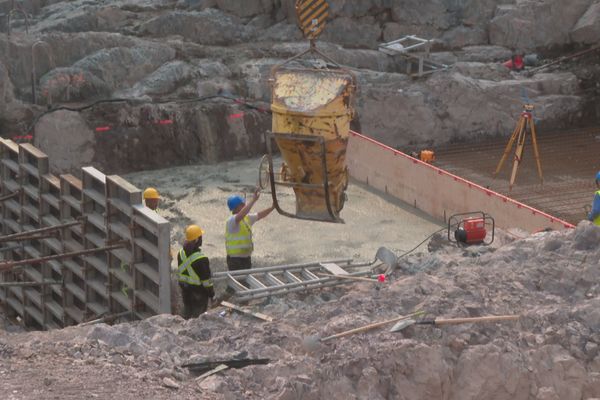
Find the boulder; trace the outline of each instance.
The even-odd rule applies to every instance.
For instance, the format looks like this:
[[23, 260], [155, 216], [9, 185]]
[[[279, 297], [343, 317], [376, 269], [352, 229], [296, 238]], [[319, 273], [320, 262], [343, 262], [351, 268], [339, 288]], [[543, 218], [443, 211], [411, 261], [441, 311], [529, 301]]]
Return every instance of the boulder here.
[[355, 48], [377, 48], [378, 43], [382, 34], [379, 25], [373, 21], [369, 22], [362, 22], [346, 17], [339, 17], [328, 23], [328, 25], [321, 36], [322, 40], [338, 43], [346, 47]]
[[175, 51], [169, 47], [161, 45], [148, 46], [128, 48], [120, 47], [102, 50], [85, 57], [73, 64], [73, 67], [90, 72], [103, 81], [112, 90], [130, 86], [151, 72], [155, 70], [164, 63], [175, 57]]
[[89, 71], [79, 68], [67, 68], [61, 67], [53, 70], [43, 76], [40, 80], [38, 87], [38, 103], [51, 104], [55, 103], [84, 101], [89, 99], [110, 97], [111, 89], [105, 82]]
[[592, 0], [575, 0], [567, 2], [560, 0], [548, 0], [544, 1], [524, 0], [514, 5], [498, 5], [494, 18], [490, 21], [490, 43], [524, 51], [557, 45], [563, 45], [571, 42], [570, 33], [575, 25], [588, 8]]
[[218, 8], [228, 13], [241, 17], [249, 17], [261, 14], [270, 14], [274, 7], [274, 0], [216, 0], [216, 4]]
[[596, 2], [589, 7], [589, 8], [578, 21], [571, 31], [571, 38], [574, 42], [586, 44], [597, 44], [600, 40], [600, 2]]
[[504, 62], [512, 56], [512, 52], [511, 50], [501, 46], [493, 46], [480, 45], [476, 46], [468, 46], [463, 48], [461, 60], [465, 61], [482, 62]]
[[455, 367], [451, 392], [447, 398], [452, 399], [461, 399], [465, 400], [488, 399], [492, 400], [499, 399], [528, 400], [531, 383], [530, 375], [517, 352], [505, 351], [493, 345], [483, 345], [467, 348], [462, 352]]
[[156, 70], [139, 81], [129, 90], [123, 92], [122, 95], [117, 95], [117, 97], [142, 97], [146, 95], [166, 95], [176, 90], [178, 86], [187, 83], [193, 76], [193, 69], [188, 63], [178, 60], [165, 63]]
[[202, 44], [211, 45], [228, 45], [248, 41], [256, 35], [256, 28], [245, 26], [239, 19], [222, 12], [222, 11], [210, 8], [198, 12], [194, 11], [190, 12], [177, 11], [165, 13], [141, 24], [138, 28], [139, 34], [162, 37], [172, 35], [181, 35], [187, 40]]
[[[504, 79], [506, 75], [501, 69], [479, 64], [460, 64], [457, 70], [438, 73], [422, 83], [408, 81], [405, 75], [360, 72], [361, 96], [357, 99], [358, 123], [363, 133], [382, 141], [387, 145], [403, 147], [410, 143], [443, 143], [455, 138], [468, 139], [483, 135], [506, 135], [512, 131], [522, 107], [522, 89], [533, 100], [536, 107], [535, 114], [541, 124], [567, 123], [577, 115], [582, 100], [576, 96], [578, 85], [577, 78], [571, 74], [540, 74], [528, 79]], [[484, 106], [481, 102], [482, 97], [488, 99]]]
[[[94, 137], [94, 133], [80, 113], [70, 111], [60, 110], [46, 115], [41, 118], [36, 127], [36, 132], [34, 144], [50, 157], [52, 161], [52, 166], [53, 170], [63, 172], [72, 172], [81, 166], [90, 165], [93, 159], [96, 142]], [[98, 334], [103, 329], [99, 329]]]
[[11, 80], [10, 80], [7, 68], [0, 61], [0, 119], [4, 119], [4, 115], [6, 111], [7, 104], [12, 102], [14, 98], [14, 89]]

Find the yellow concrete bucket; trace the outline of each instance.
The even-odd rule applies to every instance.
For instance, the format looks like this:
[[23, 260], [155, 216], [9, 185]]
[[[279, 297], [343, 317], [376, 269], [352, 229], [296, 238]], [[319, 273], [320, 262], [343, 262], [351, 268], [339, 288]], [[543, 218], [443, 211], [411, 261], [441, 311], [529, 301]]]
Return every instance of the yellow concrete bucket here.
[[273, 77], [272, 100], [272, 133], [286, 166], [286, 183], [293, 188], [296, 200], [296, 215], [291, 215], [278, 209], [280, 213], [299, 218], [324, 221], [343, 222], [338, 216], [345, 202], [345, 192], [348, 182], [348, 173], [345, 160], [350, 123], [354, 113], [350, 103], [355, 89], [354, 78], [349, 72], [334, 70], [289, 69], [276, 71]]

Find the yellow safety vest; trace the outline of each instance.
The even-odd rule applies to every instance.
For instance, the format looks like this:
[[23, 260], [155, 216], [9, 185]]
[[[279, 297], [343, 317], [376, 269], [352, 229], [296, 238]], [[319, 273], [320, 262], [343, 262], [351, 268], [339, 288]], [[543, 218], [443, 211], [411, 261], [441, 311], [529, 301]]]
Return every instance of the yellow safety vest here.
[[226, 242], [226, 252], [228, 256], [232, 256], [249, 255], [253, 250], [253, 246], [251, 226], [250, 220], [248, 216], [245, 216], [239, 224], [239, 229], [237, 233], [230, 233], [227, 228], [227, 220], [226, 223], [226, 230], [225, 234]]
[[[600, 214], [597, 216], [596, 217], [593, 222], [595, 225], [600, 226]], [[600, 190], [598, 190], [595, 194], [600, 196]]]
[[192, 264], [196, 261], [207, 257], [200, 252], [194, 252], [188, 258], [182, 248], [179, 253], [180, 258], [181, 262], [178, 269], [178, 281], [183, 282], [193, 285], [208, 287], [214, 286], [211, 279], [201, 280], [194, 270]]

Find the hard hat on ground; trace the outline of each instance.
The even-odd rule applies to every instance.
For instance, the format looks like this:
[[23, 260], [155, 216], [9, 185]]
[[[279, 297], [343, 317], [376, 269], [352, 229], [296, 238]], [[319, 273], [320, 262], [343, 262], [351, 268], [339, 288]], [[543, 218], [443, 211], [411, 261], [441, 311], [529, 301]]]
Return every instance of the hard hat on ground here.
[[596, 181], [600, 181], [600, 171], [598, 171], [598, 173], [596, 175], [595, 179]]
[[185, 237], [187, 241], [192, 241], [197, 239], [203, 235], [204, 231], [197, 225], [189, 225], [185, 230]]
[[228, 208], [232, 211], [236, 208], [241, 204], [245, 202], [243, 198], [241, 196], [237, 195], [233, 195], [228, 198], [227, 202]]
[[143, 198], [146, 199], [159, 199], [160, 197], [159, 193], [158, 192], [155, 188], [150, 187], [146, 189], [145, 189], [143, 193]]

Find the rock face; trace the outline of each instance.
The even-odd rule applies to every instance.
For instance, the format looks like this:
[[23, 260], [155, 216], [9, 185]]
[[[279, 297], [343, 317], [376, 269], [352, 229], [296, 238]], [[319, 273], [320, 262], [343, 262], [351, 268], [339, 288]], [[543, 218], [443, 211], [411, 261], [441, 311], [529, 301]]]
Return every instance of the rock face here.
[[[261, 153], [264, 146], [263, 132], [270, 127], [270, 115], [263, 112], [244, 108], [229, 101], [221, 101], [182, 105], [174, 103], [161, 105], [148, 104], [140, 106], [122, 102], [101, 104], [94, 110], [65, 115], [63, 111], [49, 114], [41, 118], [35, 139], [36, 146], [42, 148], [55, 163], [54, 168], [60, 171], [70, 171], [78, 166], [94, 164], [107, 173], [116, 173], [155, 168], [159, 166], [206, 162], [211, 163], [235, 157], [245, 157]], [[160, 157], [148, 157], [149, 154], [156, 154], [160, 148]], [[66, 145], [61, 142], [64, 137], [70, 138]], [[96, 131], [98, 127], [105, 128]]]
[[573, 28], [571, 33], [571, 37], [574, 42], [589, 44], [597, 44], [600, 40], [600, 3], [596, 2], [590, 6], [583, 16], [579, 19], [577, 23]]
[[254, 30], [250, 27], [243, 26], [236, 18], [229, 15], [213, 9], [209, 9], [199, 12], [173, 12], [161, 15], [146, 22], [139, 26], [139, 32], [144, 35], [155, 36], [161, 37], [171, 35], [181, 35], [187, 40], [202, 44], [211, 45], [228, 45], [245, 41], [249, 41], [255, 34]]
[[567, 44], [571, 42], [570, 32], [586, 11], [592, 2], [591, 0], [575, 0], [565, 3], [559, 0], [547, 0], [543, 1], [525, 0], [513, 5], [499, 5], [490, 24], [490, 43], [520, 50], [529, 51], [537, 48]]
[[[80, 104], [119, 98], [130, 100], [125, 109], [133, 115], [107, 115], [104, 106], [95, 106], [80, 115], [88, 129], [110, 125], [120, 131], [120, 142], [108, 140], [95, 143], [93, 160], [106, 160], [111, 153], [123, 154], [124, 149], [136, 149], [145, 140], [130, 132], [150, 128], [159, 145], [173, 147], [165, 151], [169, 163], [199, 160], [219, 160], [236, 155], [263, 153], [260, 139], [270, 116], [252, 109], [236, 109], [231, 99], [252, 104], [270, 102], [270, 68], [308, 48], [296, 24], [294, 0], [106, 0], [101, 2], [32, 0], [19, 3], [29, 12], [30, 36], [25, 34], [25, 21], [16, 15], [11, 22], [11, 38], [0, 32], [0, 75], [8, 78], [0, 86], [4, 98], [0, 101], [1, 135], [22, 134], [42, 110], [29, 105], [35, 96], [38, 107], [54, 107], [66, 103]], [[510, 73], [498, 64], [511, 57], [513, 49], [538, 50], [574, 44], [596, 43], [598, 34], [598, 3], [591, 0], [560, 1], [438, 0], [427, 2], [412, 0], [330, 0], [330, 19], [317, 47], [337, 63], [351, 67], [361, 83], [356, 102], [357, 114], [353, 127], [392, 146], [443, 142], [455, 138], [472, 138], [482, 135], [508, 134], [521, 107], [521, 87], [535, 103], [540, 125], [567, 126], [585, 109], [589, 115], [599, 112], [589, 91], [582, 99], [576, 79], [571, 75], [539, 75], [530, 79]], [[377, 51], [377, 45], [412, 33], [435, 40], [431, 59], [444, 64], [457, 64], [452, 70], [415, 81], [405, 75], [406, 61]], [[138, 110], [147, 107], [159, 121], [164, 102], [174, 124], [149, 128]], [[131, 155], [136, 161], [113, 166], [122, 172], [125, 164], [160, 168], [166, 164], [150, 165]], [[192, 152], [173, 145], [173, 129], [181, 140], [190, 141]], [[233, 138], [217, 140], [218, 134], [208, 131], [220, 128]], [[0, 12], [8, 12], [13, 4], [5, 0], [0, 1]], [[334, 63], [308, 61], [305, 65], [320, 68]], [[594, 81], [594, 72], [585, 74], [585, 83]], [[211, 138], [201, 139], [195, 134], [204, 131]], [[244, 111], [244, 118], [227, 119]], [[53, 124], [45, 124], [43, 129], [52, 129]], [[55, 140], [60, 134], [48, 132]], [[182, 133], [189, 128], [196, 133]]]

